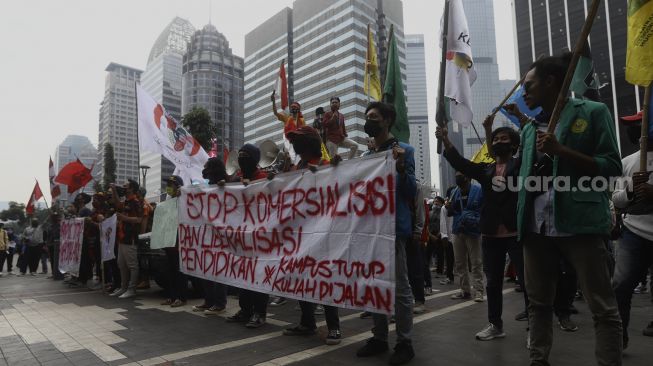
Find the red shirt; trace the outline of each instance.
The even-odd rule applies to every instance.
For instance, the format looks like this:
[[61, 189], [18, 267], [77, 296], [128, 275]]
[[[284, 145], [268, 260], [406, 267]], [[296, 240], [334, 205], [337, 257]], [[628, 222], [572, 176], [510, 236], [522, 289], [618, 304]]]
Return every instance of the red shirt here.
[[[264, 171], [260, 169], [256, 169], [256, 171], [252, 174], [252, 178], [248, 178], [252, 181], [267, 178], [267, 173]], [[237, 172], [237, 177], [240, 178], [239, 181], [242, 181], [243, 177], [242, 173], [242, 169]]]
[[325, 131], [327, 141], [332, 142], [336, 144], [340, 144], [347, 136], [345, 125], [344, 115], [336, 111], [338, 115], [338, 122], [332, 120], [332, 116], [334, 115], [334, 112], [330, 111], [324, 114], [322, 122], [323, 127]]

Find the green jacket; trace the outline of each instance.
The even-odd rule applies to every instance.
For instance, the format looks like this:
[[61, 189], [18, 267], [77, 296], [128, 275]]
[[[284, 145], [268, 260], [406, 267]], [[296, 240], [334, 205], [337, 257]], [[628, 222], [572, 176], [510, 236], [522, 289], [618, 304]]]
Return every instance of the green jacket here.
[[[598, 176], [608, 178], [622, 176], [621, 160], [615, 133], [614, 121], [606, 105], [601, 103], [570, 98], [562, 111], [556, 131], [556, 137], [561, 144], [591, 157], [596, 161], [599, 167]], [[553, 164], [553, 177], [562, 177], [569, 176], [571, 191], [555, 191], [553, 202], [555, 226], [558, 231], [576, 234], [608, 234], [611, 226], [611, 215], [609, 207], [609, 191], [583, 191], [572, 189], [578, 186], [578, 179], [582, 176], [572, 164], [555, 156]], [[536, 161], [536, 127], [531, 123], [524, 127], [522, 134], [522, 163], [519, 174], [521, 182], [532, 173], [533, 165]], [[526, 191], [523, 183], [518, 194], [517, 225], [520, 240], [530, 229], [528, 220], [533, 209], [533, 195]], [[589, 182], [584, 182], [583, 187], [590, 187]]]

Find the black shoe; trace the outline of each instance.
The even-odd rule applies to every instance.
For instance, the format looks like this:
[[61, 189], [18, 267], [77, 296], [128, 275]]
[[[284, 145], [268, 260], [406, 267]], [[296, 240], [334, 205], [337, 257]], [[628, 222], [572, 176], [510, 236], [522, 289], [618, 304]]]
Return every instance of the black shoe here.
[[311, 328], [309, 328], [302, 325], [300, 325], [293, 327], [284, 329], [283, 334], [289, 336], [304, 336], [311, 335], [315, 334], [316, 330], [317, 329]]
[[374, 338], [370, 338], [364, 346], [357, 351], [357, 357], [368, 357], [386, 352], [388, 349], [388, 343], [383, 341], [378, 340]]
[[254, 329], [263, 326], [266, 322], [265, 317], [258, 314], [259, 313], [254, 313], [249, 320], [245, 325], [246, 328]]
[[518, 321], [527, 321], [529, 317], [527, 311], [522, 311], [515, 316], [515, 320]]
[[227, 317], [225, 321], [232, 323], [245, 323], [249, 321], [251, 317], [241, 310], [240, 309], [237, 313], [232, 316]]
[[406, 342], [400, 342], [395, 346], [394, 351], [390, 358], [389, 363], [392, 365], [401, 365], [405, 364], [409, 362], [414, 358], [415, 354], [411, 344]]
[[564, 318], [559, 318], [559, 324], [560, 328], [564, 331], [571, 332], [575, 332], [579, 329], [577, 325], [568, 317], [562, 317]]
[[364, 311], [364, 312], [360, 314], [360, 318], [363, 319], [367, 319], [372, 317], [372, 313], [367, 311]]
[[642, 332], [644, 336], [653, 337], [653, 322], [652, 320]]

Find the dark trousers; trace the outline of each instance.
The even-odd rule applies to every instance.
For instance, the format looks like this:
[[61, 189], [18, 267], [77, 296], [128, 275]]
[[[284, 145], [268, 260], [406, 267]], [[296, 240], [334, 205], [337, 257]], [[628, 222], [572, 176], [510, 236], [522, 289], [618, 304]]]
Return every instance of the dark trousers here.
[[92, 268], [93, 263], [89, 255], [89, 249], [90, 243], [84, 241], [82, 245], [82, 250], [80, 260], [80, 267], [79, 271], [78, 280], [83, 283], [87, 282], [87, 281], [93, 277]]
[[571, 314], [570, 309], [573, 303], [577, 289], [577, 276], [575, 271], [571, 265], [566, 261], [562, 259], [558, 283], [557, 284], [556, 293], [554, 301], [554, 313], [559, 319], [568, 318]]
[[48, 247], [50, 255], [50, 261], [53, 279], [60, 279], [64, 277], [59, 270], [59, 251], [60, 243], [57, 239], [57, 241], [49, 244]]
[[27, 264], [29, 268], [30, 273], [36, 273], [38, 268], [39, 261], [41, 256], [42, 248], [41, 244], [36, 246], [27, 246], [26, 250], [26, 254]]
[[447, 278], [453, 282], [454, 280], [454, 266], [455, 258], [454, 254], [453, 245], [448, 238], [444, 238], [440, 240], [442, 248], [442, 252], [444, 253], [443, 257], [446, 264], [446, 270], [445, 274]]
[[623, 323], [624, 339], [628, 338], [627, 330], [630, 319], [631, 304], [633, 291], [643, 277], [644, 279], [649, 268], [653, 263], [653, 241], [648, 240], [624, 228], [622, 236], [616, 247], [616, 266], [612, 284], [616, 295], [619, 312]]
[[242, 312], [248, 316], [250, 316], [255, 313], [259, 314], [260, 316], [265, 317], [267, 312], [267, 307], [269, 298], [268, 294], [253, 291], [245, 289], [241, 289], [239, 295], [239, 305]]
[[167, 292], [168, 292], [168, 299], [186, 301], [187, 297], [186, 296], [187, 285], [188, 281], [185, 275], [179, 270], [179, 251], [175, 248], [167, 248], [165, 249], [169, 272], [170, 280]]
[[409, 239], [407, 242], [406, 251], [408, 271], [409, 282], [416, 302], [424, 303], [425, 299], [424, 286], [425, 288], [424, 273], [423, 269], [424, 267], [424, 263], [423, 252], [421, 248], [422, 244], [415, 240]]
[[206, 305], [211, 306], [215, 306], [222, 307], [226, 306], [227, 302], [227, 288], [224, 284], [211, 281], [207, 280], [203, 280], [203, 285], [205, 301]]
[[528, 299], [523, 280], [524, 276], [523, 253], [522, 245], [517, 242], [516, 237], [499, 238], [483, 237], [482, 242], [483, 270], [486, 277], [486, 290], [489, 322], [493, 324], [499, 328], [503, 328], [502, 314], [503, 296], [503, 278], [506, 259], [506, 254], [508, 254], [517, 271], [518, 279], [518, 283], [522, 286], [525, 305], [526, 309], [528, 306]]
[[[315, 308], [316, 304], [304, 301], [298, 301], [302, 312], [301, 317], [300, 324], [310, 329], [317, 329], [314, 313]], [[328, 330], [340, 330], [339, 321], [338, 308], [336, 307], [324, 305], [325, 317], [326, 322]]]
[[[6, 254], [7, 268], [7, 272], [11, 272], [13, 269], [13, 257], [16, 249], [14, 248], [8, 248], [7, 255]], [[2, 266], [0, 266], [0, 271], [2, 270]]]
[[0, 272], [2, 272], [7, 255], [7, 254], [6, 250], [0, 250]]
[[434, 240], [430, 240], [432, 247], [433, 252], [436, 258], [436, 273], [442, 275], [440, 274], [444, 274], [445, 264], [445, 245], [443, 239], [438, 239]]
[[105, 262], [105, 272], [107, 272], [107, 279], [111, 279], [110, 280], [113, 290], [121, 288], [121, 279], [120, 270], [118, 266], [117, 259], [115, 258]]

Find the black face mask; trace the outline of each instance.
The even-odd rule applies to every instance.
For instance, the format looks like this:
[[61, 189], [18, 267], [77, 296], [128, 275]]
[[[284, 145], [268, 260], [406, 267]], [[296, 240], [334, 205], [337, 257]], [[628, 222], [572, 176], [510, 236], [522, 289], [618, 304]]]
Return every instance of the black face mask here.
[[377, 136], [381, 133], [382, 129], [382, 128], [379, 123], [379, 122], [367, 119], [364, 126], [364, 132], [368, 134], [369, 136], [373, 138]]
[[460, 176], [456, 176], [455, 180], [457, 185], [460, 187], [464, 186], [466, 182], [466, 178], [464, 176], [458, 175]]
[[293, 144], [293, 148], [296, 154], [298, 155], [302, 155], [306, 153], [307, 151], [306, 146], [302, 145], [304, 144], [297, 143], [299, 144]]
[[116, 191], [118, 195], [118, 196], [122, 197], [126, 195], [126, 189], [123, 187], [116, 187]]
[[250, 171], [256, 168], [256, 166], [255, 162], [251, 159], [247, 157], [239, 157], [238, 160], [239, 167], [243, 170]]
[[493, 150], [496, 155], [501, 156], [508, 155], [508, 154], [512, 155], [512, 146], [510, 143], [504, 142], [500, 142], [502, 143], [497, 143], [492, 145]]

